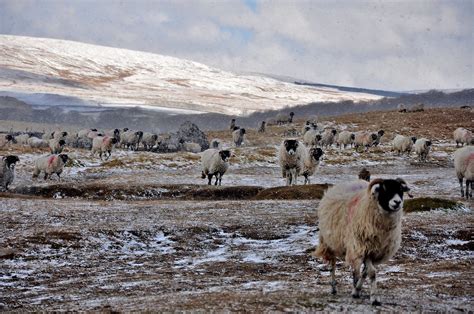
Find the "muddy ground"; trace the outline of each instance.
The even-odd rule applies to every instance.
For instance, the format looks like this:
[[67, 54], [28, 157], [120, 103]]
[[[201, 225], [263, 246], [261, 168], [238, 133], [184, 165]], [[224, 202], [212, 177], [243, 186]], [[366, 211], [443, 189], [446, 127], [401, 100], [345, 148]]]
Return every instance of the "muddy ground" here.
[[[447, 135], [460, 123], [472, 128], [472, 121], [453, 108], [442, 131], [433, 132], [429, 123], [418, 132], [425, 136], [431, 135], [435, 146], [427, 163], [419, 163], [414, 156], [396, 156], [390, 150], [389, 140], [396, 130], [387, 128], [388, 135], [379, 148], [357, 153], [350, 149], [341, 151], [334, 147], [326, 151], [319, 172], [311, 181], [316, 185], [285, 189], [276, 158], [276, 148], [286, 127], [272, 127], [266, 137], [250, 131], [246, 146], [233, 150], [232, 165], [223, 179], [223, 187], [208, 187], [200, 177], [199, 156], [191, 153], [161, 154], [117, 150], [110, 161], [103, 162], [86, 151], [69, 151], [75, 162], [65, 169], [63, 182], [31, 180], [33, 160], [44, 152], [14, 145], [0, 151], [0, 155], [19, 154], [21, 161], [17, 170], [17, 178], [11, 192], [0, 195], [0, 310], [91, 310], [114, 311], [147, 310], [315, 311], [320, 310], [385, 311], [474, 311], [473, 287], [474, 227], [473, 202], [461, 199], [452, 163], [452, 153], [456, 148]], [[382, 307], [370, 307], [366, 288], [362, 298], [356, 301], [350, 297], [350, 270], [341, 263], [338, 268], [339, 292], [334, 296], [330, 294], [329, 271], [323, 263], [309, 255], [318, 242], [317, 208], [321, 194], [328, 185], [356, 178], [361, 167], [367, 167], [375, 177], [402, 177], [409, 183], [415, 198], [436, 197], [455, 202], [456, 206], [445, 206], [442, 201], [436, 210], [406, 213], [403, 222], [403, 239], [401, 249], [389, 263], [379, 268], [378, 278]], [[370, 114], [370, 123], [361, 115], [339, 117], [334, 122], [346, 129], [376, 129], [386, 124], [387, 113]], [[408, 126], [418, 125], [414, 121], [430, 121], [428, 112], [402, 116], [390, 112]], [[210, 132], [209, 137], [221, 137], [228, 146], [230, 138], [227, 132]], [[432, 111], [433, 121], [442, 122], [442, 111]]]

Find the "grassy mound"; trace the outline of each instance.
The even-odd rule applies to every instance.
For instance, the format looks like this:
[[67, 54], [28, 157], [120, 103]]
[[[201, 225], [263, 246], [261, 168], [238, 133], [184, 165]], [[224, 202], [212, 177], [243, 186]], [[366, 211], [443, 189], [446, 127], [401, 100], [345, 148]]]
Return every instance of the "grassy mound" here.
[[463, 205], [458, 202], [450, 200], [437, 198], [423, 197], [422, 198], [418, 198], [405, 200], [404, 205], [404, 211], [408, 213], [409, 212], [413, 212], [428, 211], [438, 209], [447, 209], [454, 210], [458, 209]]
[[285, 200], [306, 199], [321, 199], [325, 191], [331, 186], [327, 184], [313, 184], [311, 185], [301, 185], [285, 187], [280, 187], [268, 188], [261, 191], [255, 198], [256, 200], [277, 199]]

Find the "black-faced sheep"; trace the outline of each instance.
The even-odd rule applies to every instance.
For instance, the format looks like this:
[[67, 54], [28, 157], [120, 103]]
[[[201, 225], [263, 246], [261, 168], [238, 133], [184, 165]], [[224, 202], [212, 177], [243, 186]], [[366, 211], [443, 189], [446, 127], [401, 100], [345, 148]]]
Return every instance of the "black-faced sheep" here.
[[[461, 192], [462, 197], [466, 196], [466, 199], [472, 198], [472, 189], [474, 185], [474, 146], [467, 146], [457, 150], [454, 154], [454, 162], [456, 174], [460, 184]], [[466, 181], [466, 193], [464, 193], [463, 184], [464, 178]], [[468, 189], [471, 188], [471, 191]]]
[[49, 145], [48, 141], [43, 140], [36, 137], [30, 137], [27, 142], [31, 148], [45, 148], [49, 146]]
[[68, 160], [68, 155], [64, 154], [57, 155], [53, 155], [45, 156], [38, 158], [35, 162], [35, 167], [33, 173], [33, 179], [37, 178], [41, 172], [44, 172], [44, 180], [49, 179], [47, 178], [53, 174], [57, 174], [59, 182], [61, 180], [60, 176], [63, 170], [64, 166]]
[[260, 124], [260, 125], [258, 129], [258, 133], [265, 133], [266, 123], [267, 122], [263, 121]]
[[232, 135], [235, 146], [239, 147], [244, 141], [244, 137], [246, 133], [246, 130], [243, 128], [239, 129], [238, 129], [234, 131], [233, 131]]
[[221, 146], [222, 140], [218, 139], [219, 138], [215, 138], [211, 140], [210, 144], [210, 148], [219, 149]]
[[306, 154], [305, 149], [306, 149], [298, 140], [294, 139], [286, 139], [281, 143], [279, 150], [279, 162], [281, 169], [283, 178], [286, 178], [286, 185], [296, 185], [298, 176], [301, 172], [304, 167], [304, 159]]
[[338, 146], [342, 149], [343, 148], [345, 149], [347, 145], [353, 145], [355, 138], [355, 134], [348, 131], [342, 131], [342, 132], [338, 134], [337, 141], [336, 140]]
[[322, 133], [321, 138], [321, 142], [320, 140], [321, 147], [332, 147], [330, 146], [334, 143], [337, 132], [335, 129], [327, 129]]
[[365, 148], [366, 152], [370, 147], [375, 145], [377, 141], [378, 135], [375, 133], [364, 131], [359, 131], [361, 132], [356, 132], [354, 140], [354, 145], [357, 151], [360, 147]]
[[15, 177], [15, 167], [17, 162], [19, 162], [19, 158], [17, 156], [13, 155], [8, 155], [10, 156], [3, 157], [0, 161], [0, 190], [4, 190], [7, 191], [9, 186], [13, 181]]
[[64, 139], [60, 139], [54, 138], [50, 140], [49, 141], [49, 147], [52, 155], [53, 154], [60, 154], [63, 150], [66, 143]]
[[143, 136], [141, 141], [144, 147], [144, 149], [149, 151], [157, 144], [158, 136], [159, 135], [148, 132], [145, 132], [144, 131]]
[[0, 148], [2, 148], [6, 146], [7, 144], [11, 143], [15, 143], [15, 140], [13, 136], [9, 134], [0, 134]]
[[385, 132], [384, 130], [379, 130], [377, 133], [377, 138], [374, 144], [374, 146], [376, 146], [380, 144], [382, 136], [386, 133]]
[[203, 152], [201, 156], [202, 174], [202, 179], [208, 178], [208, 185], [211, 185], [212, 177], [215, 176], [216, 178], [215, 185], [221, 185], [222, 177], [228, 169], [229, 165], [228, 161], [231, 155], [230, 150], [220, 150], [211, 148]]
[[469, 145], [470, 144], [474, 144], [474, 139], [473, 135], [471, 131], [461, 127], [459, 127], [453, 132], [453, 136], [456, 143], [456, 147], [458, 147], [460, 143], [462, 147], [465, 144]]
[[[319, 226], [319, 244], [314, 255], [328, 261], [331, 266], [331, 278], [332, 294], [336, 293], [335, 267], [337, 258], [345, 259], [346, 263], [351, 266], [353, 273], [353, 290], [352, 295], [355, 299], [360, 297], [360, 293], [364, 280], [368, 276], [370, 280], [370, 300], [373, 305], [379, 305], [380, 303], [377, 297], [376, 276], [376, 266], [389, 260], [397, 251], [401, 242], [401, 223], [403, 204], [403, 194], [410, 190], [402, 179], [391, 180], [376, 179], [369, 183], [361, 180], [334, 186], [327, 191], [321, 201], [318, 208]], [[360, 271], [363, 264], [362, 277]]]
[[121, 133], [120, 142], [121, 147], [125, 147], [133, 150], [137, 150], [140, 142], [143, 136], [143, 132], [141, 131], [134, 131], [128, 130], [128, 131]]
[[310, 129], [304, 134], [303, 139], [303, 143], [307, 146], [317, 146], [319, 145], [322, 138], [321, 134], [316, 130], [314, 129]]
[[395, 135], [397, 136], [393, 139], [392, 144], [393, 150], [397, 152], [398, 154], [399, 155], [406, 152], [408, 156], [411, 152], [413, 147], [413, 144], [417, 141], [416, 137], [409, 137], [401, 135]]
[[92, 146], [91, 153], [94, 157], [95, 153], [99, 153], [99, 156], [102, 161], [102, 157], [103, 153], [105, 155], [105, 159], [108, 160], [111, 155], [111, 152], [114, 146], [117, 142], [117, 138], [108, 136], [103, 137], [101, 136], [96, 136], [92, 141]]
[[425, 138], [420, 138], [419, 140], [418, 138], [414, 144], [414, 150], [417, 155], [418, 155], [419, 161], [426, 161], [428, 155], [432, 144], [431, 141]]
[[235, 130], [239, 128], [241, 128], [236, 125], [236, 119], [233, 118], [233, 120], [232, 118], [229, 126], [229, 130], [233, 132]]
[[305, 179], [304, 184], [310, 184], [310, 180], [309, 177], [313, 175], [316, 171], [318, 167], [320, 162], [320, 158], [322, 157], [323, 153], [322, 149], [318, 148], [310, 148], [306, 154], [305, 158], [304, 159], [304, 164], [303, 168], [302, 173]]
[[276, 121], [278, 125], [280, 125], [290, 123], [290, 124], [293, 122], [294, 112], [290, 112], [289, 114], [284, 114], [282, 113], [277, 115], [276, 117]]
[[307, 132], [311, 130], [317, 130], [317, 124], [308, 120], [307, 120], [303, 126], [301, 131], [301, 135], [304, 136], [306, 133]]

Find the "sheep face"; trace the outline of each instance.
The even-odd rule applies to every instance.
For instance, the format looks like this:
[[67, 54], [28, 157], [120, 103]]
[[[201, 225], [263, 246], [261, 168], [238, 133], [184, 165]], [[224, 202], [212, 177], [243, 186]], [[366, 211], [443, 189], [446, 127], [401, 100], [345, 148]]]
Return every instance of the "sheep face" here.
[[415, 143], [417, 139], [414, 135], [413, 137], [411, 137], [412, 142]]
[[285, 148], [287, 152], [289, 155], [293, 155], [296, 153], [298, 145], [298, 141], [296, 140], [285, 140], [284, 143]]
[[400, 179], [392, 180], [393, 179], [385, 180], [379, 179], [375, 179], [370, 183], [369, 187], [373, 196], [376, 198], [378, 205], [379, 209], [383, 212], [391, 213], [399, 211], [403, 208], [403, 193], [409, 191], [408, 187], [404, 180]]
[[336, 135], [337, 131], [333, 129], [332, 131], [331, 129], [331, 133], [334, 135]]
[[380, 136], [383, 136], [385, 132], [383, 131], [385, 130], [379, 130], [377, 134]]
[[118, 140], [114, 137], [115, 138], [111, 138], [111, 143], [114, 144], [118, 143]]
[[121, 131], [126, 132], [130, 129], [128, 128], [122, 128], [124, 129]]
[[230, 158], [231, 154], [229, 150], [221, 150], [223, 151], [219, 151], [219, 154], [222, 160], [225, 162]]
[[15, 167], [17, 162], [19, 162], [19, 158], [17, 156], [13, 155], [10, 155], [3, 158], [3, 159], [7, 167], [7, 168], [12, 169]]
[[60, 136], [65, 137], [68, 135], [68, 132], [65, 132], [65, 131], [61, 133], [62, 135]]
[[425, 143], [426, 147], [430, 147], [432, 145], [431, 141], [426, 141]]
[[14, 139], [12, 135], [8, 134], [5, 136], [5, 139], [8, 141], [13, 141]]
[[140, 140], [143, 136], [143, 132], [141, 131], [137, 131], [138, 132], [135, 132], [136, 135]]
[[317, 134], [315, 137], [316, 140], [319, 141], [323, 138], [322, 137], [320, 134]]
[[373, 133], [369, 136], [371, 136], [372, 141], [376, 141], [377, 139], [377, 134]]
[[234, 126], [232, 130], [235, 131], [235, 130], [239, 130], [241, 128], [238, 126]]
[[240, 130], [240, 134], [242, 135], [246, 134], [246, 130], [243, 128], [241, 129]]
[[65, 145], [67, 143], [63, 140], [60, 140], [58, 143], [60, 147], [61, 145], [61, 147]]
[[113, 131], [114, 136], [119, 136], [120, 134], [120, 130], [116, 129], [114, 129], [114, 133]]
[[320, 148], [311, 148], [309, 151], [309, 152], [312, 157], [313, 158], [318, 161], [322, 157], [323, 153], [322, 149]]
[[355, 139], [355, 135], [353, 132], [350, 136], [350, 138], [353, 142]]
[[96, 132], [98, 131], [96, 128], [92, 128], [91, 131]]
[[65, 164], [66, 164], [69, 158], [68, 155], [64, 154], [60, 154], [59, 157], [63, 162]]

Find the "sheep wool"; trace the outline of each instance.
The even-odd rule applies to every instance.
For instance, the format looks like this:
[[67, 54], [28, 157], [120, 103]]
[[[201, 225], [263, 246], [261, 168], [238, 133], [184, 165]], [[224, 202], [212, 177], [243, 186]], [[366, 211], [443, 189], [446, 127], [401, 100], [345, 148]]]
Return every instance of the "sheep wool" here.
[[456, 143], [456, 148], [460, 143], [462, 147], [465, 143], [467, 145], [471, 144], [474, 144], [474, 138], [472, 133], [473, 132], [464, 128], [460, 127], [461, 128], [457, 128], [453, 133], [453, 136]]
[[62, 152], [65, 144], [66, 143], [64, 139], [54, 138], [50, 140], [49, 141], [49, 147], [51, 151], [51, 154], [58, 154]]
[[15, 167], [17, 162], [19, 162], [19, 158], [17, 156], [13, 155], [9, 155], [0, 159], [0, 190], [4, 190], [7, 191], [9, 186], [13, 181], [15, 177]]
[[337, 140], [337, 144], [339, 145], [341, 149], [343, 148], [345, 149], [348, 144], [352, 146], [353, 142], [354, 144], [355, 134], [348, 131], [342, 131], [342, 132], [338, 134]]
[[399, 154], [405, 153], [410, 154], [413, 147], [414, 142], [416, 141], [416, 137], [409, 137], [401, 135], [396, 135], [392, 142], [393, 149]]
[[43, 172], [45, 180], [53, 174], [57, 174], [59, 181], [62, 180], [60, 176], [63, 170], [65, 164], [68, 160], [68, 156], [64, 154], [57, 155], [53, 155], [45, 156], [38, 158], [35, 162], [35, 166], [33, 174], [33, 178], [37, 178], [41, 172]]
[[92, 147], [91, 151], [92, 155], [95, 155], [95, 153], [99, 153], [99, 156], [102, 161], [102, 156], [103, 154], [107, 157], [104, 159], [108, 160], [111, 155], [111, 152], [114, 146], [117, 142], [116, 138], [107, 136], [101, 137], [103, 136], [96, 136], [92, 141]]
[[319, 145], [320, 142], [322, 137], [321, 136], [318, 131], [314, 129], [310, 129], [304, 134], [303, 139], [303, 143], [307, 146], [315, 146]]
[[304, 159], [304, 164], [302, 172], [303, 177], [304, 176], [305, 180], [304, 184], [310, 184], [310, 180], [309, 177], [313, 175], [314, 175], [319, 166], [321, 156], [322, 157], [323, 153], [322, 149], [318, 148], [310, 148], [306, 153]]

